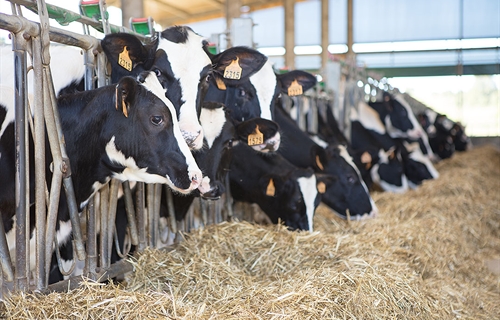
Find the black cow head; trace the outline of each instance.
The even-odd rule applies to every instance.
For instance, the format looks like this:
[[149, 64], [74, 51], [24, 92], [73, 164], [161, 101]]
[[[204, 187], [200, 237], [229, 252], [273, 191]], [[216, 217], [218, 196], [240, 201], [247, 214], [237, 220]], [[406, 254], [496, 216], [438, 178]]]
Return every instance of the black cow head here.
[[195, 153], [195, 157], [201, 168], [204, 174], [202, 185], [199, 189], [202, 197], [209, 199], [215, 199], [220, 197], [225, 190], [223, 183], [228, 172], [231, 158], [231, 150], [232, 146], [241, 143], [246, 144], [258, 151], [265, 152], [270, 149], [277, 148], [279, 144], [279, 127], [275, 122], [260, 118], [256, 118], [238, 123], [229, 116], [230, 111], [225, 109], [223, 104], [214, 102], [204, 102], [200, 119], [205, 135], [204, 145], [203, 149]]
[[323, 202], [338, 213], [340, 217], [345, 218], [349, 215], [353, 219], [359, 220], [365, 217], [372, 217], [376, 215], [378, 211], [370, 195], [367, 187], [362, 178], [360, 173], [346, 147], [342, 145], [330, 145], [316, 156], [317, 173], [324, 174], [320, 176], [326, 187], [322, 195], [322, 202]]

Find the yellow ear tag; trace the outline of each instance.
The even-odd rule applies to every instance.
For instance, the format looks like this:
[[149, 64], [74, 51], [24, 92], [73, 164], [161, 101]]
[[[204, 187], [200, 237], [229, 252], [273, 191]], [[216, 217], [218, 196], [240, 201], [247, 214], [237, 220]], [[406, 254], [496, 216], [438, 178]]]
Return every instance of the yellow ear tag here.
[[216, 83], [219, 90], [225, 90], [227, 89], [225, 84], [222, 79], [221, 79], [218, 77], [216, 77]]
[[132, 71], [132, 60], [130, 59], [128, 51], [126, 47], [124, 47], [122, 52], [119, 55], [118, 60], [118, 64], [128, 71]]
[[264, 139], [263, 134], [259, 129], [259, 126], [256, 126], [255, 132], [249, 135], [248, 136], [248, 145], [251, 146], [262, 144], [264, 143]]
[[316, 163], [318, 167], [320, 170], [324, 170], [324, 168], [322, 164], [318, 155], [316, 155]]
[[223, 77], [228, 79], [232, 79], [239, 80], [241, 77], [242, 68], [240, 66], [238, 62], [239, 60], [238, 56], [236, 59], [237, 60], [233, 60], [230, 65], [226, 67], [224, 73]]
[[290, 85], [288, 88], [288, 95], [291, 96], [295, 96], [300, 95], [303, 93], [303, 89], [301, 85], [299, 84], [297, 80], [294, 80]]
[[274, 184], [273, 179], [270, 179], [269, 183], [266, 190], [266, 195], [269, 196], [274, 196], [275, 194], [275, 188]]
[[122, 99], [122, 111], [126, 118], [127, 117], [128, 119], [128, 111], [125, 103]]
[[317, 185], [317, 189], [319, 193], [324, 194], [326, 191], [326, 184], [323, 182], [319, 182]]
[[372, 159], [371, 155], [367, 152], [364, 152], [361, 156], [361, 163], [365, 164], [365, 168], [368, 170], [369, 168], [370, 170]]

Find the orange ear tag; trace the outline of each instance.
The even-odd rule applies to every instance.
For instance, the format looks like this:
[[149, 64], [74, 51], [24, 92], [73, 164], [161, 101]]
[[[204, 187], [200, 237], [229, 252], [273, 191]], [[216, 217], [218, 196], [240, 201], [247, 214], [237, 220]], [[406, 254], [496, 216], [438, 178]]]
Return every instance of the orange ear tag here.
[[262, 144], [264, 143], [264, 139], [263, 134], [259, 129], [259, 126], [256, 126], [255, 132], [249, 135], [248, 136], [248, 145], [251, 146]]
[[125, 69], [129, 71], [132, 71], [132, 60], [130, 59], [128, 51], [126, 47], [124, 47], [122, 52], [119, 55], [118, 60], [118, 64]]
[[122, 99], [122, 111], [126, 118], [127, 117], [128, 119], [128, 112], [127, 107], [124, 101]]
[[326, 191], [326, 184], [323, 182], [319, 182], [317, 185], [317, 189], [320, 194], [324, 194]]
[[294, 80], [290, 85], [288, 88], [288, 95], [291, 96], [295, 96], [303, 94], [303, 89], [301, 85], [299, 84], [297, 80]]
[[275, 194], [275, 188], [274, 184], [273, 179], [270, 179], [269, 183], [266, 190], [266, 195], [269, 196], [274, 196]]
[[218, 77], [216, 77], [216, 83], [219, 90], [225, 90], [227, 89], [225, 84], [222, 79], [221, 79]]
[[316, 163], [318, 167], [320, 170], [324, 170], [324, 168], [322, 164], [318, 155], [316, 155]]
[[361, 156], [361, 163], [365, 164], [365, 168], [368, 170], [371, 166], [372, 159], [371, 155], [367, 152], [364, 152]]
[[238, 56], [236, 59], [237, 60], [233, 60], [230, 65], [226, 67], [224, 73], [223, 77], [228, 79], [232, 79], [239, 80], [241, 77], [242, 68], [240, 66], [238, 62], [239, 60]]

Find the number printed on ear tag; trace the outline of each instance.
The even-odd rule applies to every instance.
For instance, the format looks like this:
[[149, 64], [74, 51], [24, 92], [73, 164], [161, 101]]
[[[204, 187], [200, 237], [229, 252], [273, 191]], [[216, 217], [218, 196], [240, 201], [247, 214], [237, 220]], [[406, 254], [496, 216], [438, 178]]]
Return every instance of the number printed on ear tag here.
[[132, 60], [130, 59], [128, 51], [126, 47], [124, 47], [122, 52], [119, 55], [118, 60], [118, 64], [125, 69], [129, 71], [132, 71]]
[[262, 144], [264, 143], [264, 139], [263, 134], [259, 129], [259, 126], [257, 126], [255, 132], [249, 135], [248, 136], [248, 145], [251, 146]]
[[295, 96], [300, 95], [303, 93], [303, 89], [301, 85], [299, 84], [297, 80], [294, 80], [291, 84], [288, 89], [288, 95], [291, 96]]
[[237, 60], [233, 60], [230, 65], [226, 67], [224, 73], [223, 77], [228, 79], [232, 79], [239, 80], [241, 77], [242, 68], [240, 66], [238, 62], [239, 60], [238, 56], [236, 59]]

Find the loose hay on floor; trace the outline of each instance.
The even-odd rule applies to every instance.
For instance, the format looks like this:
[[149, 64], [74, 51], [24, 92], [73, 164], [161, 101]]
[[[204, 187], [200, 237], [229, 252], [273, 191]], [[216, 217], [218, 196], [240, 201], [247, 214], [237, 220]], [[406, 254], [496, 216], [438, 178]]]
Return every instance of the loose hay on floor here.
[[148, 250], [133, 260], [135, 272], [128, 276], [126, 287], [85, 282], [79, 288], [68, 293], [14, 295], [4, 302], [4, 311], [13, 319], [63, 318], [68, 319], [149, 319], [165, 318], [206, 319], [388, 319], [500, 319], [500, 276], [487, 267], [487, 262], [500, 258], [500, 151], [488, 145], [461, 153], [436, 165], [441, 175], [438, 180], [426, 182], [418, 189], [402, 195], [386, 193], [372, 194], [380, 211], [378, 219], [359, 222], [341, 221], [325, 207], [320, 207], [315, 218], [315, 233], [289, 232], [282, 226], [257, 226], [246, 223], [224, 223], [187, 234], [185, 241], [172, 251]]

